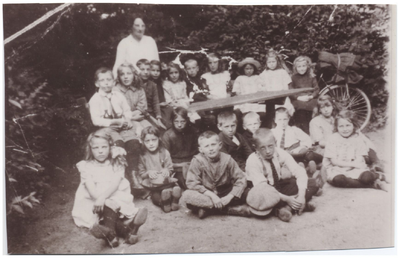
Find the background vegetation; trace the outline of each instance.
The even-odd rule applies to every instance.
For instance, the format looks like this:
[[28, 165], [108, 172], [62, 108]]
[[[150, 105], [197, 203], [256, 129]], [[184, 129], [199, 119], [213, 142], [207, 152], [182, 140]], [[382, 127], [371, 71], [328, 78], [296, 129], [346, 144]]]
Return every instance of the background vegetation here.
[[[194, 50], [207, 49], [238, 60], [250, 56], [262, 62], [268, 49], [273, 48], [284, 54], [289, 67], [294, 58], [301, 54], [308, 55], [316, 63], [319, 50], [325, 50], [332, 53], [351, 52], [361, 56], [365, 67], [360, 73], [365, 77], [358, 85], [370, 98], [373, 108], [373, 112], [368, 130], [373, 130], [384, 127], [387, 117], [386, 112], [388, 96], [386, 80], [388, 55], [386, 44], [389, 40], [389, 7], [373, 5], [321, 6], [201, 6], [114, 4], [75, 4], [5, 46], [6, 140], [6, 154], [7, 210], [9, 223], [22, 216], [35, 205], [43, 201], [44, 193], [50, 186], [56, 171], [67, 173], [82, 156], [81, 147], [92, 126], [84, 105], [77, 100], [84, 97], [88, 100], [95, 91], [92, 78], [95, 70], [102, 65], [113, 66], [118, 42], [128, 34], [132, 23], [132, 15], [145, 17], [146, 33], [155, 39], [161, 52], [170, 48]], [[20, 5], [4, 5], [4, 33], [5, 39], [58, 5]], [[176, 53], [160, 55], [165, 62], [176, 57]]]

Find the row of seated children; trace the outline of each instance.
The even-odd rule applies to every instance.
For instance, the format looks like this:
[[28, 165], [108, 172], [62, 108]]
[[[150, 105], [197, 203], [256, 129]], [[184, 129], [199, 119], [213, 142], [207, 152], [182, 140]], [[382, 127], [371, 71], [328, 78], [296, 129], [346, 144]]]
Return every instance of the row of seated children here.
[[[255, 150], [246, 159], [245, 169], [241, 169], [238, 164], [243, 156], [229, 155], [220, 151], [224, 148], [226, 137], [233, 141], [238, 134], [234, 133], [237, 120], [232, 112], [224, 112], [218, 115], [218, 125], [221, 129], [220, 135], [210, 131], [204, 132], [198, 139], [200, 153], [193, 156], [186, 177], [187, 190], [183, 194], [188, 208], [193, 210], [202, 218], [214, 213], [244, 216], [266, 216], [273, 210], [282, 221], [289, 221], [296, 210], [299, 215], [304, 211], [312, 211], [316, 207], [309, 202], [322, 185], [313, 178], [308, 178], [305, 169], [295, 161], [293, 157], [283, 149], [279, 148], [273, 132], [269, 129], [259, 128], [254, 131], [250, 144]], [[136, 243], [138, 229], [146, 220], [147, 210], [135, 208], [129, 190], [129, 184], [123, 176], [123, 167], [118, 155], [124, 152], [112, 151], [113, 141], [106, 127], [90, 135], [87, 144], [87, 157], [77, 165], [81, 175], [81, 182], [76, 195], [73, 214], [76, 225], [89, 227], [96, 237], [105, 238], [112, 247], [118, 245], [117, 235], [125, 237], [127, 243]], [[327, 140], [321, 138], [318, 142], [325, 143], [324, 163], [329, 184], [340, 187], [368, 187], [381, 188], [386, 178], [383, 174], [367, 167], [364, 157], [368, 155], [369, 146], [357, 130], [357, 121], [352, 111], [342, 111], [335, 119], [336, 133], [332, 133]], [[168, 178], [172, 176], [173, 164], [169, 151], [162, 146], [161, 136], [156, 128], [149, 126], [143, 130], [141, 136], [143, 144], [140, 159], [140, 175], [145, 179], [155, 179], [160, 176], [169, 179], [164, 188], [153, 188], [152, 201], [166, 212], [179, 209], [179, 199], [182, 193], [175, 181]], [[320, 100], [321, 117], [314, 118], [331, 120], [329, 114], [324, 109], [334, 110], [328, 103]], [[185, 109], [179, 108], [180, 112], [176, 116], [178, 130], [185, 128]], [[251, 127], [251, 115], [244, 119], [246, 128], [251, 130], [259, 126]], [[229, 130], [224, 130], [224, 126], [234, 124]], [[98, 217], [101, 213], [103, 219], [99, 222]], [[258, 119], [257, 115], [253, 113], [253, 118]]]
[[[116, 144], [122, 145], [118, 135], [125, 143], [125, 148], [128, 153], [128, 171], [134, 171], [132, 175], [127, 178], [137, 178], [138, 164], [137, 158], [138, 142], [137, 136], [141, 132], [134, 131], [131, 124], [135, 115], [142, 116], [145, 111], [146, 103], [146, 96], [158, 95], [156, 87], [148, 94], [141, 89], [142, 94], [137, 95], [143, 100], [136, 101], [136, 103], [144, 103], [137, 109], [133, 109], [141, 105], [132, 105], [130, 110], [124, 99], [117, 91], [124, 93], [127, 100], [131, 103], [135, 103], [135, 97], [128, 94], [141, 91], [126, 90], [122, 84], [130, 85], [135, 78], [132, 68], [123, 64], [118, 71], [120, 84], [115, 87], [115, 91], [112, 91], [112, 76], [109, 71], [100, 69], [96, 73], [96, 86], [99, 87], [99, 92], [95, 94], [89, 103], [93, 122], [96, 126], [111, 127], [117, 120], [120, 125], [120, 120], [131, 116], [131, 120], [127, 119], [118, 130], [119, 134], [113, 131], [114, 135], [117, 134], [117, 138], [114, 138]], [[304, 161], [307, 165], [311, 165], [311, 175], [315, 170], [315, 161], [319, 162], [323, 159], [321, 155], [310, 150], [311, 142], [308, 136], [298, 128], [294, 127], [288, 127], [289, 112], [285, 112], [285, 107], [277, 110], [279, 115], [276, 121], [278, 126], [272, 130], [280, 143], [280, 147], [287, 150], [299, 161]], [[225, 144], [224, 149], [238, 160], [239, 165], [243, 169], [245, 161], [251, 152], [251, 148], [248, 143], [244, 142], [240, 134], [236, 134], [237, 118], [233, 120], [226, 122], [223, 115], [218, 120], [218, 128], [221, 132], [221, 137]], [[146, 60], [140, 60], [138, 66], [142, 72], [142, 81], [150, 85], [155, 86], [148, 82], [148, 71], [151, 67]], [[140, 184], [140, 178], [138, 182], [130, 181], [137, 185]], [[183, 149], [181, 153], [191, 153]], [[109, 114], [113, 115], [114, 119], [110, 119]], [[187, 169], [187, 164], [184, 170], [184, 174]], [[161, 116], [157, 116], [158, 122]], [[176, 126], [172, 131], [176, 132]], [[176, 120], [176, 115], [172, 120]], [[188, 164], [188, 159], [184, 163]], [[178, 161], [175, 163], [182, 163]]]
[[[138, 145], [137, 135], [141, 134], [135, 130], [137, 139], [130, 123], [133, 121], [147, 122], [143, 118], [146, 113], [146, 98], [157, 99], [158, 93], [155, 84], [148, 80], [150, 68], [155, 69], [158, 67], [152, 67], [148, 61], [144, 60], [139, 60], [137, 65], [141, 71], [141, 80], [136, 80], [132, 65], [126, 64], [121, 65], [118, 70], [119, 84], [112, 91], [112, 75], [109, 71], [100, 69], [96, 73], [96, 86], [99, 87], [99, 92], [95, 94], [89, 104], [94, 125], [106, 127], [111, 125], [122, 116], [126, 119], [127, 128], [122, 127], [116, 130], [119, 134], [114, 131], [112, 132], [125, 139], [125, 148], [128, 153], [128, 170], [127, 177], [131, 179], [131, 184], [135, 187], [141, 188], [141, 184], [142, 178], [138, 174], [139, 170], [137, 157]], [[237, 125], [237, 118], [228, 114], [227, 116], [222, 113], [218, 118], [218, 127], [221, 139], [224, 143], [223, 150], [232, 155], [242, 169], [244, 169], [244, 165], [247, 158], [252, 152], [250, 145], [245, 141], [241, 135], [236, 133]], [[177, 139], [176, 134], [186, 135], [186, 139], [182, 139], [186, 143], [190, 143], [190, 139], [193, 139], [193, 130], [185, 130], [185, 132], [179, 132], [186, 128], [186, 123], [183, 128], [179, 129], [180, 125], [171, 127], [174, 128], [166, 133], [166, 145], [172, 147]], [[183, 177], [187, 170], [191, 156], [187, 156], [185, 161], [181, 161], [175, 160], [176, 167], [181, 169], [180, 174], [180, 185], [184, 187]], [[173, 152], [173, 158], [176, 159], [183, 153], [184, 155], [191, 154], [196, 151], [193, 143], [188, 145], [195, 151], [175, 148]], [[181, 76], [179, 68], [172, 65], [170, 70], [172, 79]], [[175, 121], [177, 119], [185, 120], [187, 124], [187, 113], [183, 116], [181, 114], [173, 117], [171, 121], [174, 124], [183, 122]], [[298, 150], [292, 150], [291, 155], [297, 154], [302, 158], [306, 153], [293, 153]], [[126, 102], [119, 92], [123, 94], [129, 103], [127, 106]], [[162, 124], [160, 115], [157, 115], [157, 121]], [[211, 62], [210, 67], [215, 66], [218, 60], [214, 60], [216, 63]], [[112, 114], [117, 118], [106, 117], [107, 114]], [[303, 144], [300, 148], [309, 147], [307, 144]], [[98, 120], [105, 121], [105, 123], [97, 123]], [[307, 149], [302, 152], [312, 153]], [[283, 124], [279, 129], [284, 131]], [[273, 131], [279, 134], [278, 128]], [[305, 161], [308, 164], [312, 157]], [[288, 132], [289, 138], [286, 142], [290, 142], [290, 135]], [[104, 97], [99, 101], [94, 101], [99, 98]], [[143, 88], [148, 89], [146, 94]], [[121, 142], [114, 138], [115, 142]], [[135, 87], [129, 85], [140, 85]], [[103, 116], [100, 112], [104, 110]], [[189, 59], [189, 69], [191, 64]], [[292, 149], [292, 144], [288, 146]], [[296, 139], [293, 139], [297, 145]], [[159, 72], [155, 71], [158, 76]]]

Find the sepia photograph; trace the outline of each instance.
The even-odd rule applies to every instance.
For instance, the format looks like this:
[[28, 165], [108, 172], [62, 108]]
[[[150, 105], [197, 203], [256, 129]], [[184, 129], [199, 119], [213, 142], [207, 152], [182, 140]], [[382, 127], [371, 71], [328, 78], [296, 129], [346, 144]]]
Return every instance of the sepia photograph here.
[[243, 0], [240, 5], [216, 4], [82, 3], [3, 3], [4, 85], [4, 231], [4, 255], [107, 254], [191, 254], [261, 252], [267, 253], [286, 252], [357, 250], [385, 251], [395, 248], [395, 208], [396, 42], [397, 5], [387, 4], [246, 4]]

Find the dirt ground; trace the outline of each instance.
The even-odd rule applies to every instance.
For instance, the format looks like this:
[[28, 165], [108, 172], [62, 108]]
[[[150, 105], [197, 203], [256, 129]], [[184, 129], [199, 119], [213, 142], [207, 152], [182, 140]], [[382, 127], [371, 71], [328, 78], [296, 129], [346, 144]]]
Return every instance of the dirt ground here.
[[[166, 214], [159, 208], [154, 206], [150, 200], [135, 200], [137, 207], [147, 207], [149, 211], [148, 221], [139, 229], [140, 240], [136, 245], [127, 245], [121, 240], [120, 246], [112, 250], [101, 241], [91, 236], [88, 230], [76, 227], [71, 216], [74, 196], [79, 182], [78, 172], [72, 174], [60, 174], [59, 180], [43, 206], [36, 208], [29, 221], [17, 229], [21, 233], [11, 234], [8, 240], [8, 252], [14, 254], [91, 254], [166, 253], [240, 252], [257, 251], [290, 251], [392, 247], [394, 243], [394, 183], [390, 185], [392, 189], [388, 192], [371, 189], [341, 189], [325, 184], [322, 196], [312, 198], [318, 208], [313, 212], [293, 217], [289, 223], [282, 222], [277, 217], [269, 216], [265, 218], [247, 218], [228, 216], [211, 216], [201, 221], [187, 209], [182, 202], [179, 211]], [[384, 140], [385, 130], [367, 134], [381, 151], [377, 154], [385, 159], [385, 164], [389, 166], [390, 145]]]

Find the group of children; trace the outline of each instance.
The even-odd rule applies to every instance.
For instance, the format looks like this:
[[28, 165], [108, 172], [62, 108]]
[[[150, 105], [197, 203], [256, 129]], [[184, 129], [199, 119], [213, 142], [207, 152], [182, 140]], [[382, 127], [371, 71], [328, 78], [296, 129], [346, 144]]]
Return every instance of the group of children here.
[[[322, 185], [326, 182], [338, 187], [370, 187], [384, 189], [386, 180], [371, 142], [359, 132], [358, 122], [353, 111], [339, 111], [330, 96], [322, 96], [317, 99], [318, 89], [309, 58], [301, 56], [294, 61], [294, 75], [290, 77], [276, 52], [270, 52], [267, 56], [265, 70], [257, 76], [260, 64], [252, 58], [247, 58], [238, 64], [243, 74], [234, 81], [232, 93], [240, 95], [261, 91], [284, 90], [291, 88], [313, 87], [315, 91], [311, 94], [301, 94], [266, 105], [265, 112], [239, 112], [233, 109], [200, 113], [200, 123], [187, 109], [190, 102], [229, 97], [228, 85], [231, 81], [229, 72], [223, 70], [220, 57], [214, 53], [208, 56], [208, 72], [200, 75], [198, 61], [192, 57], [184, 61], [185, 72], [176, 63], [170, 62], [164, 71], [160, 61], [139, 60], [136, 65], [141, 70], [137, 72], [132, 64], [124, 63], [118, 69], [118, 77], [115, 84], [111, 69], [101, 68], [95, 72], [95, 84], [98, 90], [89, 102], [90, 112], [93, 123], [98, 129], [87, 139], [85, 159], [76, 165], [82, 178], [77, 192], [72, 214], [76, 225], [89, 228], [94, 236], [105, 239], [112, 248], [119, 244], [118, 237], [123, 237], [126, 243], [133, 244], [138, 241], [137, 231], [147, 219], [147, 209], [134, 207], [132, 193], [151, 198], [152, 202], [165, 212], [178, 211], [181, 196], [188, 207], [202, 219], [212, 214], [225, 214], [243, 216], [265, 216], [272, 212], [283, 221], [290, 221], [294, 212], [300, 215], [305, 211], [312, 211], [316, 208], [310, 201], [312, 197], [322, 195]], [[311, 121], [311, 116], [316, 106], [317, 113]], [[292, 119], [297, 126], [288, 126]]]

